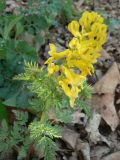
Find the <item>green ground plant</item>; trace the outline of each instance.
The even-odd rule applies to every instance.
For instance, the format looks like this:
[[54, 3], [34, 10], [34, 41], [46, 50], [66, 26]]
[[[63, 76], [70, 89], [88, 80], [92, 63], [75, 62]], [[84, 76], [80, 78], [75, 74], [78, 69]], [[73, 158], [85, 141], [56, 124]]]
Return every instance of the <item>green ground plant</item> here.
[[20, 107], [24, 107], [28, 105], [27, 100], [28, 94], [27, 96], [27, 91], [25, 87], [22, 83], [16, 81], [16, 82], [12, 80], [14, 76], [24, 71], [24, 60], [29, 61], [36, 61], [37, 59], [37, 53], [34, 47], [32, 47], [26, 42], [22, 40], [17, 39], [18, 32], [17, 27], [18, 23], [21, 21], [22, 17], [20, 16], [13, 15], [9, 15], [7, 16], [3, 16], [0, 20], [0, 31], [1, 29], [0, 36], [1, 34], [0, 41], [0, 96], [1, 100], [5, 100], [4, 104], [9, 106]]
[[[57, 52], [57, 48], [54, 44], [50, 44], [49, 58], [41, 68], [36, 61], [37, 50], [36, 47], [32, 47], [26, 42], [20, 39], [19, 38], [24, 31], [30, 32], [34, 35], [38, 35], [38, 28], [41, 28], [40, 32], [46, 27], [48, 28], [55, 23], [54, 19], [63, 14], [56, 13], [58, 10], [61, 13], [66, 12], [66, 17], [71, 15], [70, 9], [66, 5], [73, 2], [70, 0], [63, 1], [63, 3], [53, 0], [47, 1], [29, 1], [29, 10], [23, 8], [23, 15], [9, 15], [1, 17], [2, 25], [0, 26], [1, 34], [0, 44], [1, 48], [0, 52], [1, 58], [0, 62], [2, 67], [1, 73], [4, 73], [0, 81], [2, 87], [5, 86], [1, 91], [3, 100], [5, 99], [4, 104], [14, 106], [26, 108], [26, 100], [27, 98], [29, 108], [27, 108], [28, 113], [15, 111], [14, 112], [15, 117], [13, 125], [9, 125], [5, 120], [2, 121], [0, 135], [0, 143], [2, 144], [0, 147], [1, 157], [5, 157], [7, 151], [15, 150], [17, 153], [17, 159], [21, 160], [29, 156], [28, 152], [30, 147], [34, 147], [34, 150], [39, 150], [44, 156], [44, 160], [55, 160], [57, 151], [56, 139], [61, 138], [62, 128], [66, 124], [70, 123], [72, 119], [71, 114], [74, 110], [74, 107], [78, 107], [78, 109], [83, 110], [90, 118], [90, 110], [86, 102], [86, 99], [91, 97], [90, 86], [86, 83], [87, 79], [87, 76], [93, 73], [94, 69], [93, 65], [96, 61], [100, 54], [99, 54], [106, 39], [106, 26], [103, 22], [103, 18], [95, 12], [85, 12], [79, 22], [74, 20], [68, 25], [68, 29], [73, 36], [69, 43], [69, 48], [61, 52]], [[42, 20], [40, 21], [46, 25], [40, 24], [36, 20], [36, 12], [39, 18], [37, 20]], [[48, 9], [43, 11], [39, 6], [43, 6]], [[55, 11], [55, 6], [60, 7], [60, 3], [63, 6]], [[19, 94], [19, 89], [22, 90], [23, 95]], [[51, 112], [54, 117], [49, 117]], [[21, 27], [26, 24], [26, 28]], [[20, 85], [19, 88], [16, 84]], [[29, 116], [31, 120], [28, 119]]]
[[20, 7], [19, 10], [21, 16], [22, 14], [23, 18], [23, 22], [25, 22], [25, 29], [30, 35], [34, 36], [34, 45], [37, 51], [39, 50], [40, 46], [44, 44], [48, 39], [48, 36], [50, 40], [49, 29], [51, 27], [56, 27], [62, 24], [63, 25], [64, 25], [74, 18], [75, 13], [75, 9], [73, 4], [73, 0], [63, 0], [59, 1], [53, 0], [38, 0], [34, 1], [28, 0], [25, 7]]
[[[45, 157], [45, 160], [54, 160], [55, 158], [57, 146], [56, 147], [55, 139], [61, 137], [62, 129], [58, 124], [62, 123], [63, 124], [67, 124], [71, 122], [72, 120], [71, 113], [73, 112], [73, 108], [70, 108], [69, 100], [68, 98], [59, 87], [56, 79], [55, 76], [51, 77], [48, 76], [47, 71], [45, 67], [39, 68], [38, 64], [36, 63], [25, 63], [25, 73], [19, 75], [14, 79], [24, 81], [28, 88], [33, 94], [33, 96], [30, 100], [31, 107], [30, 112], [36, 115], [36, 116], [33, 122], [29, 125], [30, 135], [35, 144], [36, 148], [40, 149], [41, 147], [41, 152], [43, 152]], [[80, 110], [84, 110], [87, 114], [89, 118], [91, 114], [91, 113], [87, 103], [84, 102], [86, 101], [82, 101], [78, 98], [76, 101], [76, 103], [79, 107]], [[87, 85], [86, 81], [82, 90], [79, 96], [85, 100], [90, 97], [91, 93], [91, 88]], [[54, 113], [53, 119], [50, 118], [50, 112], [51, 110], [53, 115]]]
[[13, 152], [18, 154], [17, 159], [20, 160], [24, 159], [27, 156], [28, 152], [28, 151], [32, 143], [32, 141], [29, 136], [29, 132], [26, 124], [28, 121], [28, 113], [26, 112], [21, 112], [14, 110], [13, 111], [15, 118], [15, 120], [12, 126], [8, 124], [6, 120], [2, 120], [0, 134], [0, 159], [6, 159], [8, 154], [8, 156]]
[[[100, 56], [99, 52], [101, 51], [102, 47], [106, 40], [106, 32], [107, 28], [105, 24], [103, 23], [104, 19], [99, 15], [95, 12], [91, 12], [85, 11], [79, 21], [80, 22], [73, 20], [68, 26], [69, 31], [73, 34], [73, 38], [69, 43], [69, 48], [61, 52], [57, 52], [57, 48], [54, 44], [50, 44], [50, 49], [49, 53], [50, 57], [49, 56], [48, 60], [44, 63], [48, 65], [47, 68], [44, 66], [40, 68], [37, 63], [26, 63], [25, 68], [25, 73], [21, 74], [14, 79], [16, 79], [25, 81], [27, 85], [29, 90], [34, 94], [30, 102], [31, 104], [32, 110], [36, 115], [35, 120], [29, 125], [30, 133], [31, 138], [33, 139], [37, 147], [43, 151], [45, 160], [55, 160], [57, 156], [55, 156], [57, 148], [55, 141], [55, 139], [61, 137], [61, 132], [58, 126], [59, 123], [69, 123], [71, 118], [70, 116], [72, 112], [75, 105], [79, 108], [84, 110], [89, 117], [90, 113], [87, 104], [85, 101], [86, 99], [91, 97], [89, 84], [87, 86], [86, 80], [86, 76], [94, 72], [93, 64], [95, 63], [97, 58]], [[54, 115], [54, 123], [50, 121], [49, 113], [50, 109]], [[62, 113], [62, 117], [56, 117]], [[68, 116], [68, 118], [63, 118]], [[80, 27], [82, 28], [80, 31]]]
[[[13, 111], [15, 118], [12, 126], [4, 119], [1, 124], [0, 139], [0, 143], [2, 144], [0, 148], [1, 158], [3, 158], [11, 153], [17, 153], [17, 160], [21, 160], [32, 155], [29, 151], [31, 147], [39, 153], [44, 153], [45, 160], [54, 160], [56, 156], [56, 152], [57, 148], [56, 143], [55, 144], [56, 139], [61, 138], [63, 127], [67, 124], [72, 122], [72, 118], [71, 113], [75, 110], [70, 107], [69, 100], [68, 98], [59, 87], [57, 81], [55, 77], [49, 77], [47, 73], [47, 69], [44, 67], [40, 68], [37, 63], [32, 63], [25, 62], [25, 72], [15, 77], [15, 80], [23, 81], [23, 83], [32, 94], [32, 96], [29, 100], [29, 104], [30, 106], [28, 112], [18, 111]], [[76, 98], [76, 104], [79, 110], [83, 110], [90, 118], [91, 112], [89, 106], [86, 101], [86, 99], [89, 99], [91, 95], [91, 88], [85, 81], [84, 86], [79, 95], [82, 100]], [[33, 113], [32, 114], [34, 118], [32, 121], [28, 121], [28, 113]], [[34, 153], [33, 157], [39, 157], [39, 154], [35, 155]], [[52, 112], [53, 116], [54, 115], [51, 119], [50, 117]]]

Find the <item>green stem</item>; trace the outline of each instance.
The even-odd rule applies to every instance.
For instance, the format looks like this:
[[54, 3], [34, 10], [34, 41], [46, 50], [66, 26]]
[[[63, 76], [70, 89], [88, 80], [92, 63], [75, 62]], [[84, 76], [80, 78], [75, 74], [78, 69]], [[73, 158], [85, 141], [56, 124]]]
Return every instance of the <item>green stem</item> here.
[[42, 112], [41, 116], [40, 117], [40, 121], [41, 123], [45, 123], [46, 119], [46, 112]]

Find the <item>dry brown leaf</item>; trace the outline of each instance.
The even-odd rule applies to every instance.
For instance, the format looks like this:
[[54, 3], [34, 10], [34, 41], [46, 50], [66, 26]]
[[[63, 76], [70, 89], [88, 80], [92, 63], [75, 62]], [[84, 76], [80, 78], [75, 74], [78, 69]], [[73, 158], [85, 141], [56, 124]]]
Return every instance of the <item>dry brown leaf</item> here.
[[94, 149], [91, 150], [91, 159], [94, 160], [101, 160], [101, 156], [102, 158], [103, 156], [108, 154], [110, 152], [110, 148], [104, 144], [100, 145], [96, 145], [94, 148]]
[[105, 50], [102, 50], [101, 54], [100, 59], [106, 60], [107, 59], [111, 59], [110, 53], [109, 55]]
[[111, 128], [113, 132], [115, 130], [119, 123], [119, 119], [116, 112], [114, 104], [114, 96], [111, 94], [104, 94], [106, 95], [102, 96], [101, 102], [102, 104], [101, 111], [101, 115], [103, 118]]
[[117, 63], [119, 71], [120, 73], [120, 63]]
[[78, 158], [77, 157], [77, 153], [76, 152], [72, 152], [72, 156], [68, 159], [71, 160], [77, 160]]
[[6, 7], [5, 11], [8, 12], [12, 12], [15, 8], [19, 8], [18, 7], [17, 3], [13, 0], [6, 0]]
[[66, 128], [66, 130], [65, 128], [62, 135], [62, 139], [68, 144], [70, 145], [68, 146], [70, 146], [74, 149], [75, 149], [78, 137], [79, 137], [79, 134], [72, 130]]
[[33, 35], [26, 32], [25, 34], [20, 37], [20, 38], [28, 43], [28, 44], [33, 45], [34, 43], [34, 41], [35, 37]]
[[120, 152], [115, 152], [117, 153], [113, 153], [101, 159], [104, 160], [120, 160]]
[[[119, 121], [115, 108], [114, 103], [114, 94], [116, 86], [120, 83], [120, 75], [118, 67], [116, 63], [113, 63], [112, 67], [108, 70], [108, 71], [94, 86], [94, 93], [97, 93], [95, 96], [94, 94], [91, 101], [91, 105], [94, 109], [100, 113], [102, 117], [111, 128], [113, 132], [114, 131], [118, 125]], [[102, 94], [101, 96], [97, 94]]]
[[105, 93], [103, 94], [108, 93], [113, 94], [118, 83], [120, 83], [120, 75], [117, 64], [115, 63], [114, 62], [112, 66], [105, 75], [94, 85], [94, 91], [92, 92], [100, 94]]
[[98, 140], [99, 141], [105, 142], [109, 147], [110, 145], [110, 144], [105, 137], [100, 134], [98, 129], [99, 127], [99, 126], [101, 119], [101, 115], [98, 113], [94, 112], [92, 118], [91, 120], [90, 118], [90, 121], [86, 129], [90, 136], [91, 143], [92, 142], [95, 144], [97, 144]]
[[76, 151], [77, 149], [79, 155], [79, 150], [81, 154], [81, 151], [84, 159], [85, 160], [90, 160], [90, 147], [89, 143], [85, 142], [83, 142], [79, 139], [78, 139], [76, 147]]
[[[72, 123], [75, 124], [81, 124], [85, 125], [87, 121], [87, 118], [85, 114], [78, 111], [74, 111], [71, 116], [72, 116]], [[81, 121], [81, 119], [82, 119], [82, 120]]]
[[101, 98], [102, 96], [97, 94], [93, 94], [91, 99], [89, 103], [90, 103], [90, 105], [94, 111], [98, 112], [99, 114], [102, 106], [101, 102]]
[[101, 96], [97, 95], [93, 95], [91, 102], [91, 105], [96, 111], [100, 113], [102, 117], [111, 128], [113, 132], [114, 131], [118, 125], [119, 121], [119, 119], [116, 112], [114, 104], [114, 95], [112, 94], [106, 94]]
[[79, 11], [81, 7], [84, 2], [84, 0], [79, 0], [79, 1], [75, 3], [75, 6], [78, 11]]

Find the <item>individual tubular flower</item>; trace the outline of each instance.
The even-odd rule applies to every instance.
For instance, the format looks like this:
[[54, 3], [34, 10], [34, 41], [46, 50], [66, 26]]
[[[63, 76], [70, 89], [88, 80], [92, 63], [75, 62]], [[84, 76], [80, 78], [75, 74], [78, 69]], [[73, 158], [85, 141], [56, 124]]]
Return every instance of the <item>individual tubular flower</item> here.
[[68, 26], [68, 30], [76, 37], [81, 37], [81, 35], [79, 31], [79, 26], [80, 28], [79, 23], [79, 22], [74, 20], [74, 21], [71, 22]]
[[44, 64], [48, 64], [48, 72], [49, 76], [56, 73], [56, 76], [58, 80], [58, 83], [66, 95], [67, 96], [68, 96], [70, 100], [70, 104], [73, 108], [75, 100], [80, 92], [83, 85], [83, 83], [86, 79], [87, 76], [94, 72], [94, 68], [93, 65], [100, 56], [100, 52], [102, 49], [102, 45], [105, 43], [106, 39], [106, 32], [107, 28], [105, 24], [103, 24], [104, 18], [99, 15], [95, 12], [91, 12], [85, 11], [87, 12], [84, 12], [79, 22], [74, 20], [68, 25], [68, 30], [72, 33], [73, 37], [70, 41], [69, 44], [69, 48], [61, 52], [57, 52], [56, 46], [54, 44], [50, 44], [50, 49], [49, 53], [50, 57]]
[[54, 64], [55, 63], [50, 63], [48, 66], [48, 72], [49, 76], [53, 74], [54, 73], [55, 73], [59, 71], [59, 66]]
[[99, 46], [97, 45], [102, 46], [106, 41], [106, 32], [107, 28], [105, 24], [102, 24], [96, 23], [91, 27], [91, 31], [89, 35], [89, 39], [92, 40], [97, 43], [96, 46]]
[[71, 86], [69, 86], [69, 84], [68, 79], [62, 79], [64, 80], [60, 80], [59, 83], [59, 84], [62, 88], [64, 92], [70, 99], [70, 106], [73, 107], [74, 105], [75, 100], [78, 96], [78, 94], [80, 91], [81, 90], [77, 87], [73, 85]]
[[102, 17], [95, 12], [91, 12], [85, 11], [82, 16], [80, 20], [79, 19], [79, 24], [80, 24], [82, 28], [82, 32], [84, 33], [85, 32], [89, 32], [91, 30], [91, 26], [95, 23], [97, 23], [102, 24], [104, 20], [103, 17]]
[[70, 69], [64, 66], [62, 66], [62, 71], [65, 76], [68, 80], [70, 85], [79, 86], [80, 86], [85, 79], [85, 77], [80, 74], [76, 74], [73, 70], [72, 72], [72, 69]]
[[81, 72], [81, 74], [79, 75], [83, 76], [83, 77], [88, 75], [89, 74], [93, 73], [94, 71], [94, 69], [92, 65], [90, 64], [83, 63], [85, 62], [81, 60], [72, 60], [68, 62], [68, 66], [72, 68], [78, 68]]
[[78, 38], [74, 37], [73, 37], [71, 41], [69, 42], [69, 46], [70, 48], [75, 50], [76, 49], [79, 47], [79, 42]]
[[65, 57], [69, 54], [69, 50], [64, 50], [66, 51], [60, 52], [58, 53], [55, 45], [54, 44], [50, 44], [50, 48], [49, 55], [54, 59], [52, 60], [57, 60]]

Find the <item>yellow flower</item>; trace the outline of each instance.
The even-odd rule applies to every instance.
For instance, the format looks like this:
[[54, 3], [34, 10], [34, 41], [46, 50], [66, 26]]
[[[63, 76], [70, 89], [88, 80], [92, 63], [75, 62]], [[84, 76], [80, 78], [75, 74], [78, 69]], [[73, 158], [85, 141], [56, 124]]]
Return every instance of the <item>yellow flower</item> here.
[[78, 97], [78, 92], [79, 94], [80, 90], [78, 87], [72, 86], [71, 91], [71, 97], [69, 97], [70, 99], [70, 106], [73, 107], [74, 107], [74, 103], [76, 98]]
[[79, 39], [74, 37], [75, 38], [71, 38], [73, 39], [69, 42], [69, 47], [72, 49], [77, 49], [79, 45]]
[[89, 73], [90, 75], [93, 70], [92, 71], [89, 63], [89, 65], [83, 62], [85, 61], [81, 60], [71, 60], [70, 62], [69, 60], [68, 66], [70, 67], [74, 67], [78, 68], [81, 72], [81, 76], [87, 76]]
[[49, 55], [55, 59], [56, 60], [66, 57], [69, 53], [69, 49], [65, 50], [66, 51], [60, 52], [58, 53], [56, 50], [56, 46], [54, 44], [50, 44], [50, 48]]
[[89, 39], [95, 40], [93, 41], [97, 43], [96, 46], [100, 45], [100, 46], [104, 44], [106, 41], [106, 32], [107, 28], [105, 24], [103, 24], [95, 23], [91, 28], [91, 33], [89, 35]]
[[69, 84], [73, 85], [78, 86], [83, 83], [83, 82], [86, 78], [80, 74], [77, 74], [75, 73], [71, 70], [63, 66], [62, 65], [62, 70], [67, 79], [69, 80]]
[[56, 46], [54, 44], [50, 43], [49, 45], [50, 49], [50, 51], [48, 52], [51, 57], [54, 53], [58, 52], [57, 51]]
[[74, 102], [76, 98], [77, 98], [80, 91], [80, 87], [81, 87], [86, 78], [86, 77], [83, 76], [79, 74], [74, 73], [73, 71], [63, 66], [62, 65], [62, 70], [66, 78], [65, 79], [61, 79], [59, 80], [59, 84], [62, 88], [65, 93], [70, 99], [70, 106], [72, 107], [74, 106]]
[[54, 60], [53, 56], [52, 58], [51, 56], [46, 62], [45, 60], [45, 64], [51, 64]]
[[68, 24], [68, 30], [76, 37], [81, 37], [81, 35], [79, 31], [79, 25], [78, 21], [74, 21], [76, 20], [72, 21], [72, 22]]
[[66, 79], [61, 79], [63, 80], [59, 80], [59, 84], [62, 88], [65, 93], [68, 97], [71, 97], [71, 92], [69, 86], [68, 88], [69, 83], [68, 85], [68, 80]]
[[[59, 71], [60, 71], [60, 74], [56, 74], [58, 81], [58, 82], [65, 94], [69, 97], [71, 107], [72, 106], [74, 106], [75, 99], [77, 98], [79, 93], [83, 86], [83, 83], [88, 75], [94, 72], [94, 68], [93, 65], [96, 61], [99, 56], [100, 58], [100, 52], [102, 49], [102, 45], [105, 43], [106, 39], [106, 34], [107, 28], [105, 24], [103, 24], [104, 18], [99, 15], [95, 12], [91, 12], [85, 11], [79, 21], [74, 20], [68, 25], [68, 29], [73, 35], [72, 41], [71, 39], [69, 43], [69, 48], [64, 51], [60, 52], [57, 52], [56, 46], [54, 44], [50, 44], [50, 49], [49, 53], [50, 57], [44, 64], [48, 64], [48, 72], [49, 76]], [[54, 64], [55, 61], [57, 65]]]
[[91, 30], [91, 26], [95, 23], [103, 23], [104, 19], [99, 15], [95, 12], [91, 12], [85, 11], [82, 16], [80, 20], [79, 21], [79, 22], [82, 27], [83, 32], [89, 32]]
[[74, 103], [76, 98], [77, 98], [80, 91], [80, 89], [78, 87], [74, 86], [72, 86], [71, 91], [70, 104], [71, 107], [74, 107]]
[[50, 63], [48, 66], [48, 72], [49, 76], [53, 74], [54, 73], [55, 73], [59, 71], [59, 66], [54, 64], [55, 63]]
[[74, 102], [77, 97], [78, 97], [78, 92], [79, 94], [80, 90], [78, 87], [73, 86], [69, 86], [69, 81], [66, 79], [62, 79], [64, 80], [60, 80], [59, 83], [59, 84], [62, 88], [65, 93], [70, 99], [70, 106], [73, 107], [74, 106]]

